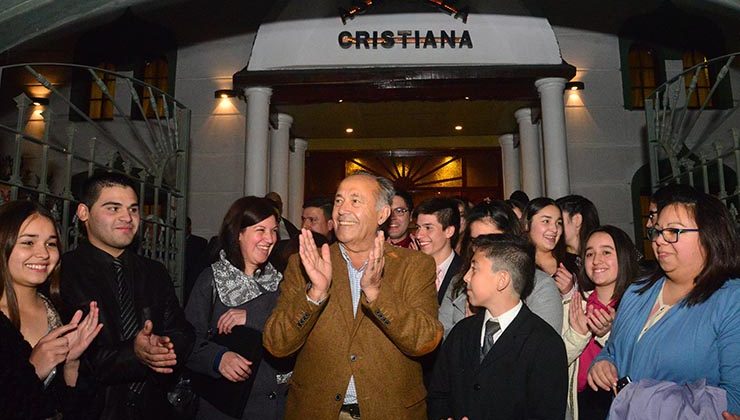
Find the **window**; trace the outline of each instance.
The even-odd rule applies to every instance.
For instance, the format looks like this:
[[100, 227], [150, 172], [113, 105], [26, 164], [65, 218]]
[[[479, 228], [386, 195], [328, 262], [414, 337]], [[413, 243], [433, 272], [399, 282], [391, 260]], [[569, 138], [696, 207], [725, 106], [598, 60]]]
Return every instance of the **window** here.
[[[158, 58], [145, 61], [143, 71], [143, 81], [165, 92], [168, 92], [168, 64], [166, 58]], [[163, 100], [158, 92], [143, 88], [140, 96], [145, 117], [154, 119], [157, 114], [162, 118], [164, 112], [163, 107]], [[154, 93], [154, 97], [156, 105], [156, 115], [152, 105], [150, 99], [150, 93]]]
[[653, 49], [641, 44], [633, 44], [630, 48], [628, 55], [629, 75], [630, 79], [631, 105], [632, 108], [644, 108], [645, 104], [645, 99], [650, 96], [657, 86], [658, 74], [658, 68], [656, 54]]
[[[714, 79], [710, 73], [710, 67], [706, 66], [701, 69], [697, 75], [696, 85], [692, 94], [687, 98], [688, 108], [700, 108], [708, 98]], [[698, 50], [684, 51], [682, 59], [684, 72], [694, 66], [707, 62], [707, 56]], [[688, 89], [692, 82], [694, 76], [693, 72], [684, 78], [688, 94]], [[714, 102], [711, 96], [706, 106], [708, 108], [714, 108]]]
[[[88, 115], [92, 120], [113, 119], [113, 104], [111, 100], [102, 90], [96, 81], [91, 76]], [[116, 81], [115, 76], [107, 72], [101, 71], [96, 71], [97, 77], [102, 81], [111, 97], [115, 98], [115, 85]], [[104, 70], [115, 71], [115, 65], [108, 63], [99, 63], [96, 67]]]

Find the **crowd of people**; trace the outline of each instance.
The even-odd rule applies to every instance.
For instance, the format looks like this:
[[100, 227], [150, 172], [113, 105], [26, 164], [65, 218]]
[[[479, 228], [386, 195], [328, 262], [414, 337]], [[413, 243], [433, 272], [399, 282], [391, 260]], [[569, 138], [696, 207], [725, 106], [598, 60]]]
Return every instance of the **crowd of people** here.
[[208, 243], [189, 234], [183, 306], [163, 265], [136, 253], [133, 244], [140, 225], [140, 200], [131, 179], [116, 173], [96, 173], [84, 183], [76, 213], [86, 236], [73, 251], [62, 253], [62, 233], [48, 209], [29, 201], [11, 201], [0, 208], [0, 418], [39, 419], [486, 419], [740, 419], [740, 253], [736, 220], [718, 199], [687, 186], [667, 185], [652, 195], [646, 229], [655, 259], [641, 256], [629, 235], [615, 226], [601, 224], [595, 204], [583, 196], [529, 198], [519, 190], [507, 200], [490, 199], [474, 204], [458, 198], [430, 198], [415, 205], [410, 193], [395, 189], [389, 180], [362, 171], [342, 179], [334, 197], [305, 200], [300, 230], [283, 217], [280, 195], [241, 197], [229, 207], [216, 237]]

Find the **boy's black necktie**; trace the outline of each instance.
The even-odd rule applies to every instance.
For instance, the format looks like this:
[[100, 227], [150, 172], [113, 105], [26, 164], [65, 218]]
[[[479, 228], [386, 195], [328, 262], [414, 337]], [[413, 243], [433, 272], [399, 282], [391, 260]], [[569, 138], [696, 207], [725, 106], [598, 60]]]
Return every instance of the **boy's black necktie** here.
[[480, 359], [481, 363], [485, 357], [490, 350], [493, 346], [494, 342], [494, 336], [500, 329], [500, 325], [498, 321], [491, 319], [486, 322], [485, 331], [485, 336], [483, 341], [483, 345], [481, 349]]

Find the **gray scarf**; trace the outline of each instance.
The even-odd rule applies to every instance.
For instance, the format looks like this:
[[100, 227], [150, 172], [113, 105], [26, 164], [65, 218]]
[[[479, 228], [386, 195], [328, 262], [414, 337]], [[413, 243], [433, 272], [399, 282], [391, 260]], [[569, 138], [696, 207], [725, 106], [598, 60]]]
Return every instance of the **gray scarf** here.
[[254, 299], [267, 291], [272, 292], [276, 291], [283, 276], [269, 262], [261, 269], [256, 270], [253, 276], [249, 276], [234, 266], [226, 259], [225, 253], [222, 249], [219, 254], [220, 260], [212, 264], [212, 268], [214, 276], [214, 281], [218, 295], [222, 303], [228, 307], [237, 307]]

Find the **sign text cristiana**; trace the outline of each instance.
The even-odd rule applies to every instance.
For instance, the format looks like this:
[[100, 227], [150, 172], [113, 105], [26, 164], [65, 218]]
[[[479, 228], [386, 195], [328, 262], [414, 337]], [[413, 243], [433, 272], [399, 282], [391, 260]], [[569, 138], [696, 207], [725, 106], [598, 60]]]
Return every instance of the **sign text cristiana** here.
[[354, 34], [349, 31], [343, 31], [339, 33], [338, 38], [339, 46], [344, 49], [352, 48], [353, 44], [356, 49], [377, 49], [379, 45], [384, 48], [392, 48], [399, 45], [403, 48], [413, 47], [417, 49], [422, 48], [445, 48], [446, 46], [450, 48], [473, 48], [472, 40], [468, 30], [464, 30], [460, 36], [457, 36], [455, 30], [448, 31], [442, 30], [436, 35], [434, 31], [429, 30], [424, 34], [418, 30], [399, 30], [395, 32], [388, 30], [382, 31], [356, 31]]

